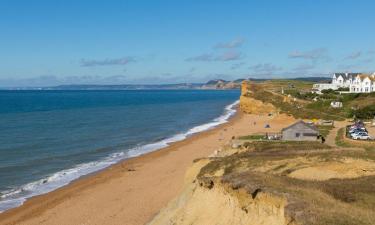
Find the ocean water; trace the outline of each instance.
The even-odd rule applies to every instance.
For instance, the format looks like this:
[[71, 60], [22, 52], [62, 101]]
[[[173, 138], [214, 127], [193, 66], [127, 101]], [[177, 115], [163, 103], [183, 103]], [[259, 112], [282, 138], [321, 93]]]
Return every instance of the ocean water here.
[[225, 91], [173, 90], [137, 90], [135, 91], [0, 91], [0, 211], [4, 211], [22, 204], [27, 198], [54, 190], [84, 175], [100, 170], [124, 159], [137, 156], [166, 146], [170, 143], [184, 139], [190, 135], [212, 128], [227, 121], [229, 117], [235, 113], [234, 106], [238, 103], [239, 91], [235, 90]]

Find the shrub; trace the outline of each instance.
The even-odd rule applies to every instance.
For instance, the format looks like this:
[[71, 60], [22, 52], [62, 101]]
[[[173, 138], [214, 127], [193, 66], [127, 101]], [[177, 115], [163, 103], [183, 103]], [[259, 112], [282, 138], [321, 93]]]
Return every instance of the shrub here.
[[352, 115], [359, 119], [370, 119], [374, 118], [375, 114], [375, 105], [369, 105], [357, 110], [352, 111]]

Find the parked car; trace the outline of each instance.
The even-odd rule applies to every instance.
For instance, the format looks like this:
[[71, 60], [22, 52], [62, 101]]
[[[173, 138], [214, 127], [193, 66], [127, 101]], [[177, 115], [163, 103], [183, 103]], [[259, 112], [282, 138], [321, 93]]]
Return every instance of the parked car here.
[[359, 133], [355, 133], [351, 134], [351, 136], [353, 139], [357, 139], [357, 137], [362, 136], [369, 136], [367, 132], [357, 132]]
[[349, 134], [363, 132], [367, 132], [367, 130], [365, 129], [351, 129], [350, 131], [349, 129]]
[[373, 139], [367, 134], [360, 134], [355, 136], [354, 135], [353, 139], [358, 140], [368, 140]]

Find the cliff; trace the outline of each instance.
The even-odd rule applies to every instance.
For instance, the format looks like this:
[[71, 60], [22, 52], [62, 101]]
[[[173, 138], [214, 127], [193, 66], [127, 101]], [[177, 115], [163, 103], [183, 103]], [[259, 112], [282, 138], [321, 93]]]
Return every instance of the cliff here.
[[241, 85], [240, 107], [241, 111], [242, 111], [249, 114], [265, 114], [272, 113], [277, 111], [275, 107], [271, 104], [262, 102], [251, 97], [252, 93], [250, 89], [249, 81], [243, 81]]
[[186, 175], [185, 188], [179, 196], [171, 202], [148, 224], [151, 225], [298, 225], [322, 225], [353, 224], [372, 225], [375, 218], [373, 206], [375, 177], [375, 156], [370, 157], [365, 151], [337, 149], [317, 142], [248, 141], [235, 148], [229, 143], [209, 158], [196, 160]]
[[260, 193], [252, 198], [244, 189], [236, 190], [227, 185], [221, 183], [218, 179], [213, 183], [198, 178], [198, 173], [201, 167], [207, 164], [208, 160], [200, 160], [194, 164], [188, 173], [186, 180], [186, 187], [182, 194], [158, 214], [148, 225], [214, 225], [226, 225], [230, 224], [241, 225], [291, 225], [295, 224], [292, 219], [286, 217], [285, 212], [286, 198], [267, 193]]

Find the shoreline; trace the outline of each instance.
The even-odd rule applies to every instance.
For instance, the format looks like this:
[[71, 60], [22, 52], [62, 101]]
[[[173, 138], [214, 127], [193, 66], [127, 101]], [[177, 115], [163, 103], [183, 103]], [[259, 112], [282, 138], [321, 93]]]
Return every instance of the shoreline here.
[[[164, 148], [136, 157], [124, 160], [102, 170], [82, 177], [65, 186], [48, 193], [30, 198], [23, 205], [6, 211], [0, 214], [0, 224], [133, 224], [144, 224], [154, 217], [169, 201], [176, 197], [183, 187], [184, 173], [194, 159], [208, 156], [225, 143], [235, 134], [246, 134], [252, 130], [246, 121], [261, 120], [270, 120], [270, 118], [244, 114], [240, 110], [225, 123], [208, 130], [190, 136], [183, 140], [175, 142]], [[263, 125], [258, 125], [260, 131]]]
[[[237, 100], [223, 107], [222, 114], [204, 123], [195, 126], [187, 130], [166, 137], [157, 141], [134, 147], [124, 150], [112, 153], [105, 157], [96, 160], [75, 165], [75, 166], [58, 171], [43, 178], [32, 181], [7, 192], [2, 197], [2, 201], [0, 201], [0, 214], [11, 209], [21, 206], [27, 200], [33, 197], [45, 194], [70, 184], [72, 182], [81, 178], [101, 171], [123, 161], [165, 148], [176, 142], [184, 140], [196, 134], [210, 130], [220, 125], [227, 123], [232, 116], [236, 114], [239, 103], [239, 101]], [[19, 197], [13, 198], [14, 195]]]

